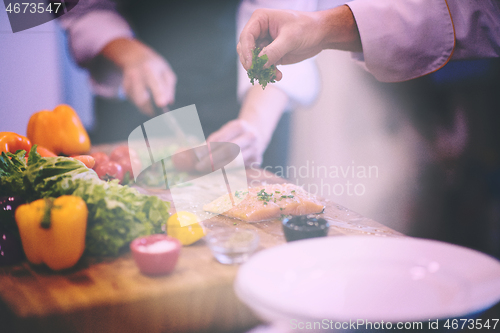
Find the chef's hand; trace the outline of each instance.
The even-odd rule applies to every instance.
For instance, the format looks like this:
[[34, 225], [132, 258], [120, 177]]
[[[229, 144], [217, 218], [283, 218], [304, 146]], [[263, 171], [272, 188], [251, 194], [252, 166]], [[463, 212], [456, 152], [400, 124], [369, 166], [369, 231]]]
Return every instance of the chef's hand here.
[[[207, 138], [207, 142], [229, 142], [237, 144], [240, 147], [245, 164], [248, 168], [253, 163], [261, 164], [264, 151], [266, 150], [267, 144], [260, 134], [257, 127], [242, 119], [237, 119], [229, 122], [222, 127], [217, 131], [213, 133]], [[220, 162], [226, 162], [222, 164], [226, 164], [231, 161], [227, 159], [231, 157], [231, 150], [223, 147], [221, 147], [218, 152], [212, 148], [212, 155], [214, 159], [218, 159], [215, 164], [221, 164]], [[195, 168], [199, 171], [211, 170], [211, 163], [209, 155], [199, 156], [200, 159]]]
[[[218, 130], [208, 137], [207, 142], [231, 142], [239, 145], [241, 150], [246, 167], [251, 167], [253, 163], [262, 164], [263, 155], [272, 137], [278, 122], [289, 101], [287, 94], [277, 87], [269, 86], [263, 91], [260, 86], [256, 85], [249, 88], [244, 98], [238, 118], [227, 123]], [[229, 149], [219, 146], [218, 151], [212, 151], [212, 156], [215, 164], [221, 165], [223, 161], [230, 162], [233, 152]], [[209, 157], [205, 150], [206, 156], [197, 156], [201, 159], [195, 168], [199, 171], [211, 170], [211, 162]]]
[[149, 47], [135, 39], [120, 38], [112, 41], [105, 46], [101, 52], [101, 55], [110, 60], [122, 70], [123, 74], [123, 84], [127, 97], [144, 113], [151, 116], [155, 115], [153, 107], [151, 103], [151, 93], [155, 104], [159, 107], [164, 107], [174, 102], [175, 94], [175, 88], [177, 79], [175, 74], [166, 60]]
[[[267, 45], [262, 50], [260, 55], [266, 54], [269, 58], [266, 67], [271, 65], [296, 63], [318, 54], [321, 50], [331, 48], [352, 51], [362, 51], [358, 29], [352, 13], [348, 6], [344, 5], [329, 10], [314, 12], [305, 12], [285, 10], [265, 9], [259, 9], [254, 12], [242, 31], [237, 48], [242, 65], [248, 70], [252, 63], [252, 50], [257, 46]], [[278, 70], [277, 79], [281, 80], [282, 74]]]

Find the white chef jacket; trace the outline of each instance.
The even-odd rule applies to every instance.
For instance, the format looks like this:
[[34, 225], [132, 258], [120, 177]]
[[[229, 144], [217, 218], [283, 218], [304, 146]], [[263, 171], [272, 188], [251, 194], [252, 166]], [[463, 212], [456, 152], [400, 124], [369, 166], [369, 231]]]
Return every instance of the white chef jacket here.
[[393, 82], [408, 80], [431, 73], [441, 68], [450, 60], [496, 57], [500, 56], [500, 1], [496, 0], [357, 0], [347, 3], [354, 15], [360, 34], [364, 54], [358, 59], [364, 62], [364, 67], [380, 81]]

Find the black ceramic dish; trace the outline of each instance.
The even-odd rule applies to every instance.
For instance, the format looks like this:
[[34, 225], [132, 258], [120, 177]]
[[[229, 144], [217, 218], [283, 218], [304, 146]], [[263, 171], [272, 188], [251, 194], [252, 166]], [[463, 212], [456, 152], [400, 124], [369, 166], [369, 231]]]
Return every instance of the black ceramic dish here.
[[283, 229], [285, 237], [288, 242], [303, 239], [319, 237], [323, 237], [327, 235], [329, 228], [329, 224], [326, 220], [322, 218], [318, 218], [313, 215], [302, 215], [289, 218], [284, 218], [282, 222]]

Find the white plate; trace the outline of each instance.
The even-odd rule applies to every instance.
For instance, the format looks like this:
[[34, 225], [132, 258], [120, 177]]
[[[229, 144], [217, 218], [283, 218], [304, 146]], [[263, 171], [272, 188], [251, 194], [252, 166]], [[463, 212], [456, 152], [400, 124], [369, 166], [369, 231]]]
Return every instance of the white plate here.
[[473, 250], [441, 242], [407, 237], [399, 238], [384, 238], [360, 236], [346, 236], [297, 241], [259, 252], [240, 268], [235, 285], [237, 296], [266, 321], [287, 321], [291, 319], [312, 321], [331, 320], [346, 320], [423, 321], [434, 319], [459, 317], [486, 309], [500, 300], [500, 262], [489, 256]]

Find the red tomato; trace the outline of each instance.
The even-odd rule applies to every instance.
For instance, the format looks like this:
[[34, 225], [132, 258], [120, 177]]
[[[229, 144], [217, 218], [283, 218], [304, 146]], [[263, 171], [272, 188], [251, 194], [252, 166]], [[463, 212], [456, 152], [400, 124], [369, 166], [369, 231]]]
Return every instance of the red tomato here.
[[90, 155], [91, 156], [94, 158], [95, 162], [93, 169], [96, 170], [99, 165], [104, 164], [110, 161], [110, 159], [105, 153], [101, 152], [97, 152]]
[[113, 179], [118, 179], [121, 183], [123, 180], [124, 174], [122, 166], [116, 162], [112, 161], [108, 161], [108, 162], [98, 165], [95, 169], [95, 171], [99, 177], [100, 178], [107, 181]]
[[119, 161], [123, 159], [123, 158], [127, 158], [130, 159], [130, 157], [135, 158], [139, 158], [137, 153], [136, 152], [125, 145], [123, 145], [114, 149], [110, 155], [110, 159], [114, 161]]
[[192, 149], [181, 151], [180, 150], [182, 149], [178, 149], [174, 155], [172, 157], [172, 161], [175, 168], [179, 171], [181, 171], [190, 172], [195, 170], [196, 163], [198, 162], [197, 158], [193, 150]]
[[130, 178], [133, 179], [133, 169], [139, 170], [141, 168], [142, 164], [139, 158], [133, 158], [131, 159], [124, 157], [121, 159], [116, 161], [117, 163], [121, 165], [124, 173], [129, 172]]

